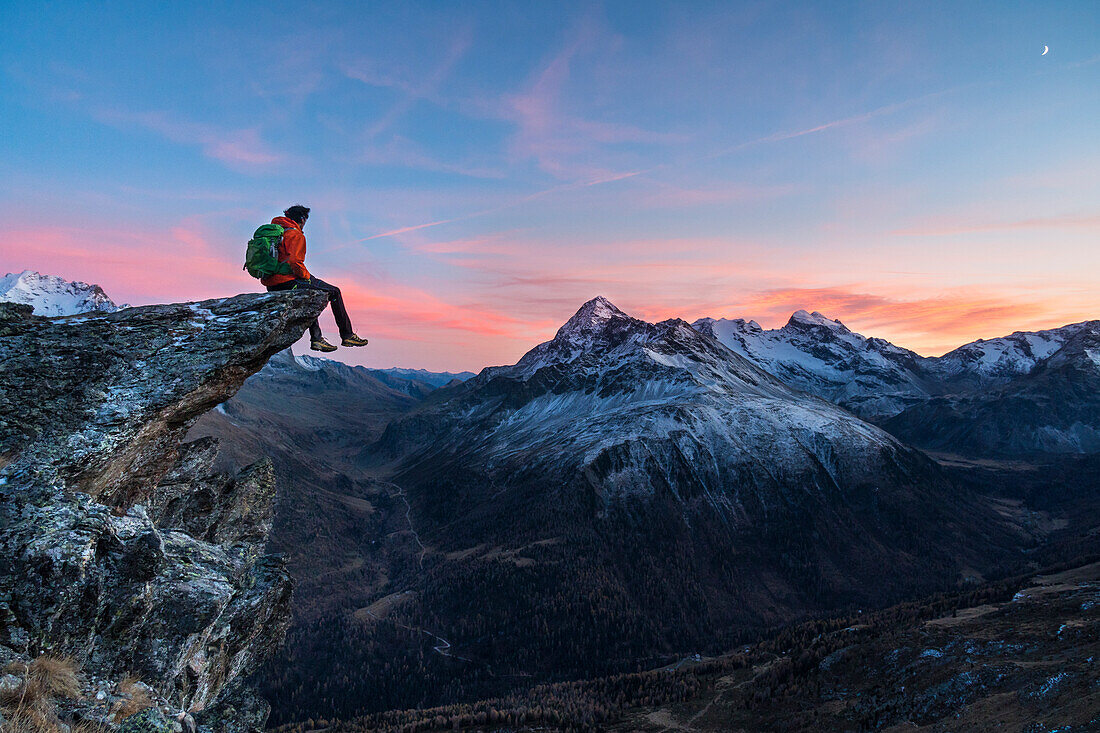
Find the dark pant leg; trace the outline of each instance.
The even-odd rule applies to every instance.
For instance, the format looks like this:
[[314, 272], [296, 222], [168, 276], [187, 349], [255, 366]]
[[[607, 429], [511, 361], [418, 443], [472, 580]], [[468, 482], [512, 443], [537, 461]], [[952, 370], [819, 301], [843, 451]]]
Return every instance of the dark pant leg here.
[[[267, 287], [268, 292], [291, 290], [307, 282], [304, 280], [294, 280]], [[309, 330], [311, 341], [316, 341], [323, 338], [322, 331], [316, 318], [309, 326]]]
[[301, 283], [307, 283], [301, 287], [323, 290], [329, 294], [330, 306], [338, 326], [341, 338], [351, 335], [355, 332], [343, 301], [340, 289], [316, 277], [312, 277], [309, 281], [297, 281]]

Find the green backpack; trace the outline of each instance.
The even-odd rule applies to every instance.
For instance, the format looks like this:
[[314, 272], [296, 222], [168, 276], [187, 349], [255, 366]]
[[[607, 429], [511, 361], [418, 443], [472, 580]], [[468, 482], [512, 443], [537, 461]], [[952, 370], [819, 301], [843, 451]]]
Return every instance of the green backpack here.
[[277, 274], [294, 274], [288, 263], [278, 261], [278, 252], [285, 229], [281, 226], [274, 224], [264, 224], [257, 229], [247, 246], [245, 263], [243, 269], [247, 270], [250, 275], [256, 278], [262, 278]]

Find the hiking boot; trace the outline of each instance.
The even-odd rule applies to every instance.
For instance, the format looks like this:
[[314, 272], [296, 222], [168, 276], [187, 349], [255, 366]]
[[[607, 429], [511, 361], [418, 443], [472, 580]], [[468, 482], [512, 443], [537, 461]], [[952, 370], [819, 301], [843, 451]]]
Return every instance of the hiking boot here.
[[315, 340], [311, 340], [310, 349], [316, 351], [324, 352], [326, 353], [335, 351], [338, 347], [326, 341], [323, 337]]
[[364, 346], [368, 344], [368, 340], [359, 337], [353, 333], [342, 338], [342, 345], [348, 347]]

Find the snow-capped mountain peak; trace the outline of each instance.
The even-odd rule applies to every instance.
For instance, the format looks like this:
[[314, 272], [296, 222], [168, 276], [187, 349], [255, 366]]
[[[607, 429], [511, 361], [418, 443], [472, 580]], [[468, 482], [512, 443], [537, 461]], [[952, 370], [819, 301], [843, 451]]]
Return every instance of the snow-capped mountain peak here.
[[559, 329], [557, 337], [567, 336], [571, 334], [588, 332], [601, 329], [611, 320], [620, 318], [630, 320], [628, 316], [603, 296], [597, 296], [581, 306], [575, 314]]
[[[603, 311], [602, 325], [581, 333], [589, 340], [558, 337], [533, 348], [514, 366], [490, 367], [423, 414], [428, 422], [439, 419], [431, 445], [463, 445], [463, 451], [489, 462], [494, 470], [512, 462], [546, 460], [548, 472], [564, 465], [569, 475], [585, 475], [604, 496], [653, 494], [681, 479], [669, 479], [662, 471], [687, 460], [693, 488], [705, 483], [715, 496], [735, 485], [751, 466], [784, 468], [763, 478], [771, 468], [761, 468], [760, 481], [786, 484], [788, 477], [823, 471], [820, 486], [866, 471], [873, 473], [906, 450], [884, 433], [822, 399], [794, 389], [681, 319], [669, 319], [655, 324], [629, 317], [605, 303], [591, 302], [581, 309]], [[409, 432], [393, 425], [382, 442], [395, 447]], [[733, 497], [728, 504], [711, 506], [732, 522], [739, 511]], [[713, 481], [698, 476], [711, 470]], [[659, 466], [657, 479], [649, 468]], [[681, 476], [678, 467], [667, 474]]]
[[781, 329], [763, 330], [757, 322], [740, 319], [701, 319], [692, 325], [697, 330], [711, 336], [728, 348], [786, 383], [833, 401], [864, 417], [875, 417], [894, 414], [926, 394], [918, 369], [919, 356], [879, 339], [868, 339], [850, 330], [838, 320], [831, 319], [816, 311], [798, 310]]
[[932, 361], [936, 375], [943, 380], [954, 380], [961, 384], [976, 386], [1002, 382], [1030, 372], [1041, 362], [1051, 357], [1070, 340], [1081, 333], [1096, 328], [1097, 321], [1086, 321], [1057, 328], [1031, 332], [1015, 332], [1007, 336], [990, 339], [980, 339], [960, 347]]
[[807, 326], [822, 326], [834, 330], [846, 332], [850, 330], [838, 319], [830, 319], [819, 312], [815, 311], [811, 313], [804, 310], [797, 310], [790, 318], [787, 324], [788, 327]]
[[32, 270], [26, 270], [20, 273], [9, 273], [0, 279], [0, 300], [33, 306], [35, 315], [51, 317], [64, 316], [93, 311], [113, 312], [120, 309], [106, 294], [100, 286], [79, 281], [71, 282], [55, 275], [44, 275]]
[[599, 296], [585, 303], [557, 332], [554, 338], [537, 346], [526, 354], [514, 367], [523, 373], [532, 374], [544, 365], [569, 363], [585, 355], [631, 338], [632, 334], [642, 333], [653, 325], [628, 316], [604, 297]]

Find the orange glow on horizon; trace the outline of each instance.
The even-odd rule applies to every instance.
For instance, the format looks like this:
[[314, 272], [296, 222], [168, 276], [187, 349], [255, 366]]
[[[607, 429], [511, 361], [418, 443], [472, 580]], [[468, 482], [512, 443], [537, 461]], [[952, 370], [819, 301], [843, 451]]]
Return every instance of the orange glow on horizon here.
[[[477, 298], [454, 287], [445, 292], [410, 283], [358, 277], [354, 272], [323, 273], [325, 279], [341, 287], [357, 329], [379, 347], [363, 353], [339, 352], [338, 357], [375, 366], [411, 366], [453, 371], [514, 362], [525, 352], [546, 339], [587, 299], [603, 293], [627, 313], [653, 322], [677, 316], [691, 322], [701, 317], [754, 319], [767, 328], [781, 327], [795, 310], [817, 311], [866, 336], [880, 337], [926, 356], [938, 355], [976, 339], [1002, 336], [1015, 331], [1051, 328], [1100, 316], [1100, 295], [1057, 288], [1022, 290], [1012, 285], [946, 289], [935, 292], [889, 284], [834, 287], [787, 286], [740, 291], [737, 297], [721, 299], [719, 285], [695, 289], [696, 299], [685, 300], [680, 293], [726, 267], [761, 281], [776, 277], [764, 265], [749, 265], [756, 255], [743, 255], [736, 264], [690, 259], [698, 241], [637, 243], [637, 251], [683, 252], [687, 259], [639, 261], [620, 265], [592, 263], [583, 269], [549, 268], [551, 255], [531, 243], [508, 242], [497, 236], [411, 246], [424, 257], [453, 258], [460, 270], [491, 277], [496, 284]], [[29, 269], [100, 284], [116, 302], [147, 303], [206, 299], [262, 289], [214, 247], [199, 225], [185, 221], [163, 232], [55, 227], [0, 230], [0, 256], [10, 271]], [[519, 269], [508, 264], [529, 257], [531, 266]], [[321, 319], [328, 332], [335, 331], [328, 312]], [[798, 281], [798, 272], [785, 272], [788, 281]]]

